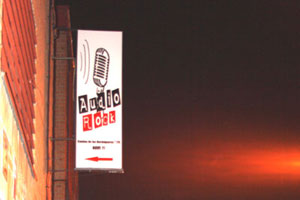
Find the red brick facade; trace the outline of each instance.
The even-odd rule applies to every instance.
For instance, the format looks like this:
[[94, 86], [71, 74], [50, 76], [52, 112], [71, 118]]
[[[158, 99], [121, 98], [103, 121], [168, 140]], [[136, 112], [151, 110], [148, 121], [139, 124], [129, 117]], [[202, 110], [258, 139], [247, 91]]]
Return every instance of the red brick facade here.
[[73, 57], [71, 31], [60, 31], [54, 28], [61, 27], [70, 28], [70, 16], [68, 6], [58, 6], [56, 10], [54, 2], [47, 0], [0, 0], [0, 20], [0, 46], [0, 122], [0, 200], [9, 199], [28, 199], [32, 200], [47, 199], [78, 199], [77, 173], [74, 172], [74, 155], [73, 88], [74, 60], [55, 59], [65, 57]]
[[54, 41], [54, 84], [54, 125], [53, 140], [52, 140], [54, 149], [53, 160], [53, 194], [54, 199], [77, 199], [77, 173], [74, 172], [74, 131], [73, 98], [74, 88], [73, 84], [74, 74], [74, 64], [72, 44], [72, 39], [69, 8], [66, 6], [57, 6], [56, 9], [56, 37]]
[[34, 94], [34, 90], [36, 87], [36, 81], [34, 77], [36, 73], [36, 67], [35, 63], [36, 55], [36, 51], [35, 47], [36, 43], [36, 35], [32, 8], [29, 0], [18, 0], [14, 3], [8, 0], [4, 0], [2, 6], [3, 6], [2, 25], [2, 50], [1, 55], [2, 71], [5, 72], [5, 76], [4, 76], [10, 97], [13, 103], [13, 106], [17, 116], [18, 123], [23, 134], [31, 163], [34, 163], [32, 152], [34, 148], [33, 134], [36, 132], [33, 124], [33, 119], [35, 118], [34, 105], [36, 98]]

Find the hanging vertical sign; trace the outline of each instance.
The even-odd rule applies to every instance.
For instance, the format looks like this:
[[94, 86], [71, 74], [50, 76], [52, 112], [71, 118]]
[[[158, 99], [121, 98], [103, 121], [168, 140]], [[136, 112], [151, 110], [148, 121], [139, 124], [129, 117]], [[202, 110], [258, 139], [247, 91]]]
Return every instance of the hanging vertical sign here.
[[76, 113], [76, 169], [83, 170], [103, 170], [116, 172], [123, 171], [122, 162], [122, 70], [122, 32], [112, 31], [92, 31], [78, 30], [77, 51], [77, 68]]

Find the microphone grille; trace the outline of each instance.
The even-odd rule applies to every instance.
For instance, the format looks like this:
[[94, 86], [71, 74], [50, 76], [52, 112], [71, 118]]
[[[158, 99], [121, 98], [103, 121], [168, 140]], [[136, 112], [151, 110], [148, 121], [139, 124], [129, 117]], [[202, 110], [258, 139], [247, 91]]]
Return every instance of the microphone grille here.
[[104, 87], [106, 85], [108, 77], [109, 65], [109, 55], [106, 49], [102, 48], [98, 48], [95, 55], [95, 62], [93, 78], [95, 84], [100, 87]]

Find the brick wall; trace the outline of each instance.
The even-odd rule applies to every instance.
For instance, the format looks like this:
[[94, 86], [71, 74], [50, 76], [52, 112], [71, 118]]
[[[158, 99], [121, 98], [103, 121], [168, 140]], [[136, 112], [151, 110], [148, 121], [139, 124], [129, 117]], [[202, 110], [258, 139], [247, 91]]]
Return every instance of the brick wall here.
[[47, 166], [48, 171], [46, 181], [46, 198], [47, 200], [51, 200], [53, 195], [52, 194], [53, 189], [52, 188], [52, 179], [53, 175], [52, 171], [53, 167], [53, 142], [51, 142], [51, 138], [53, 137], [54, 124], [53, 119], [54, 121], [54, 108], [53, 110], [54, 100], [54, 62], [52, 58], [54, 55], [54, 32], [52, 28], [54, 24], [55, 14], [54, 4], [53, 2], [51, 6], [50, 4], [50, 21], [49, 26], [50, 24], [49, 37], [49, 52], [50, 50], [49, 56], [50, 56], [49, 60], [48, 79], [49, 77], [48, 92], [48, 101], [49, 107], [47, 113], [48, 111], [48, 133], [47, 144], [48, 148], [47, 153], [47, 161], [48, 168]]
[[[19, 4], [13, 4], [8, 0], [0, 0], [0, 32], [0, 61], [4, 60], [2, 48], [2, 24], [3, 16], [2, 11], [7, 14], [8, 10], [2, 9], [3, 2], [10, 6], [10, 15], [21, 17], [19, 13], [15, 14], [11, 11], [21, 9], [16, 6], [25, 5], [32, 13], [32, 18], [28, 19], [28, 23], [32, 23], [34, 28], [31, 33], [25, 32], [19, 19], [15, 27], [25, 34], [35, 34], [34, 47], [33, 47], [35, 58], [30, 67], [35, 70], [33, 75], [35, 84], [32, 84], [29, 89], [33, 91], [33, 98], [27, 103], [32, 105], [33, 109], [33, 118], [31, 122], [25, 118], [22, 123], [18, 114], [18, 109], [14, 99], [16, 94], [20, 96], [20, 92], [25, 84], [19, 84], [20, 89], [13, 93], [9, 84], [7, 77], [7, 70], [0, 65], [0, 187], [0, 200], [9, 199], [28, 199], [32, 200], [49, 199], [78, 199], [78, 181], [77, 174], [74, 170], [74, 142], [72, 139], [74, 130], [73, 125], [73, 84], [74, 62], [70, 60], [55, 60], [51, 57], [62, 57], [69, 56], [73, 57], [72, 47], [71, 32], [53, 30], [53, 26], [70, 27], [70, 20], [69, 9], [65, 6], [59, 6], [55, 12], [54, 3], [49, 6], [49, 0], [18, 0]], [[26, 127], [30, 126], [27, 121], [33, 124], [33, 133], [25, 134], [22, 128], [25, 124]], [[9, 47], [15, 52], [17, 43], [17, 36], [7, 35], [15, 43]], [[28, 49], [25, 42], [18, 46], [19, 53], [24, 54]], [[11, 56], [11, 69], [15, 70], [13, 63], [18, 63], [19, 56]], [[13, 34], [12, 30], [8, 22], [5, 28]], [[24, 78], [21, 81], [29, 82], [29, 79]], [[16, 81], [21, 77], [18, 74]], [[50, 14], [48, 7], [52, 8]], [[25, 103], [23, 107], [29, 107]], [[7, 22], [10, 21], [6, 16]], [[28, 147], [28, 140], [30, 144]]]
[[[66, 183], [67, 179], [66, 175], [67, 163], [67, 145], [68, 141], [67, 126], [67, 99], [68, 83], [67, 79], [69, 64], [68, 60], [55, 60], [55, 92], [54, 96], [55, 100], [54, 113], [54, 138], [56, 139], [54, 143], [54, 166], [53, 164], [55, 170], [64, 170], [61, 172], [55, 172], [53, 181], [54, 189], [54, 199], [63, 199], [66, 195]], [[55, 56], [59, 58], [66, 57], [68, 52], [66, 47], [67, 41], [67, 36], [66, 32], [60, 32], [56, 40], [55, 45], [56, 43], [55, 50], [56, 54]]]
[[69, 8], [66, 6], [57, 6], [56, 11], [57, 27], [56, 34], [54, 55], [55, 59], [54, 68], [54, 119], [53, 145], [54, 149], [53, 162], [54, 171], [53, 176], [53, 196], [55, 200], [64, 199], [77, 199], [77, 173], [74, 172], [74, 148], [73, 133], [74, 135], [73, 124], [74, 117], [73, 114], [73, 83], [74, 61], [68, 58], [73, 57], [72, 44], [72, 36], [70, 31], [66, 30], [61, 30], [58, 28], [70, 28], [70, 19]]
[[37, 182], [35, 183], [36, 191], [34, 192], [36, 196], [37, 195], [36, 199], [45, 199], [46, 195], [47, 162], [47, 125], [48, 117], [47, 113], [48, 107], [48, 87], [49, 67], [50, 69], [49, 60], [49, 48], [51, 45], [49, 39], [49, 0], [31, 0], [35, 23], [36, 39], [37, 44], [36, 45], [36, 74], [35, 78], [37, 83], [34, 91], [36, 102], [34, 106], [35, 114], [35, 126], [36, 130], [35, 137], [35, 153], [36, 161], [34, 165], [37, 177], [36, 178]]
[[[12, 3], [8, 0], [1, 0], [1, 11], [9, 13], [15, 17], [10, 19], [10, 24], [14, 18], [14, 27], [7, 23], [5, 29], [11, 34], [6, 35], [15, 42], [10, 44], [13, 51], [17, 50], [16, 53], [24, 55], [29, 52], [28, 42], [33, 39], [34, 44], [31, 52], [34, 57], [34, 61], [29, 63], [28, 69], [35, 69], [31, 72], [34, 80], [32, 81], [22, 74], [16, 78], [17, 81], [21, 81], [35, 83], [28, 86], [28, 89], [33, 91], [33, 98], [29, 97], [26, 101], [28, 101], [24, 107], [33, 107], [33, 112], [30, 119], [23, 120], [23, 124], [20, 123], [20, 117], [17, 110], [14, 99], [17, 95], [21, 96], [20, 91], [24, 91], [25, 84], [19, 84], [20, 89], [13, 93], [6, 78], [7, 71], [1, 67], [0, 88], [0, 150], [0, 199], [28, 199], [33, 200], [46, 199], [47, 159], [47, 147], [48, 95], [49, 49], [49, 25], [48, 21], [49, 17], [49, 0], [18, 0], [18, 3]], [[30, 127], [30, 121], [32, 122], [34, 131], [28, 133], [30, 137], [26, 136], [22, 127]], [[13, 56], [10, 65], [14, 69], [18, 64], [20, 56]], [[27, 34], [31, 39], [22, 43], [18, 42], [23, 40], [16, 37], [26, 37], [21, 34]], [[16, 10], [26, 7], [29, 11], [22, 15]], [[12, 29], [18, 29], [20, 34], [18, 36], [10, 37], [16, 32], [11, 32]], [[32, 29], [23, 29], [24, 23], [31, 24]], [[4, 8], [2, 2], [7, 3], [8, 7]], [[26, 140], [29, 138], [30, 144], [29, 149]], [[2, 50], [1, 52], [1, 60], [4, 59]], [[2, 25], [3, 15], [0, 15], [1, 23]], [[3, 29], [1, 28], [1, 37], [3, 34]], [[35, 39], [31, 37], [35, 34]], [[22, 77], [24, 80], [18, 80]]]

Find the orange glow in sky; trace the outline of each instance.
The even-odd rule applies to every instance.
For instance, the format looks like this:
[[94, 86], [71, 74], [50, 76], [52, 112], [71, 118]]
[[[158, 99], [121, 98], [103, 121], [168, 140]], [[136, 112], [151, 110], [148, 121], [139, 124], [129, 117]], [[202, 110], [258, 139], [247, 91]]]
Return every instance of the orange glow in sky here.
[[[202, 152], [198, 152], [198, 156], [195, 156], [195, 161], [197, 168], [201, 171], [203, 176], [210, 180], [213, 180], [218, 182], [239, 183], [255, 182], [259, 183], [266, 181], [272, 183], [269, 181], [285, 181], [300, 180], [300, 149], [297, 149], [289, 147], [274, 147], [270, 148], [266, 147], [251, 147], [251, 145], [233, 144], [221, 144], [219, 143], [216, 150], [211, 148], [207, 149], [203, 148]], [[202, 175], [198, 174], [198, 178]]]
[[[300, 148], [297, 143], [266, 140], [262, 141], [248, 139], [246, 140], [236, 139], [229, 141], [217, 139], [204, 139], [200, 142], [189, 143], [183, 144], [178, 141], [161, 142], [160, 147], [167, 144], [168, 148], [157, 148], [146, 153], [147, 157], [156, 159], [147, 159], [148, 162], [143, 162], [141, 170], [136, 176], [145, 178], [145, 188], [149, 187], [146, 183], [152, 182], [156, 182], [158, 190], [162, 187], [172, 191], [177, 191], [173, 195], [182, 199], [192, 199], [190, 195], [195, 193], [195, 199], [203, 198], [204, 199], [221, 199], [228, 197], [227, 199], [244, 199], [245, 195], [255, 199], [274, 199], [278, 195], [285, 195], [285, 197], [294, 199], [295, 194], [298, 194], [300, 181]], [[147, 171], [151, 172], [151, 176], [144, 176]]]
[[[159, 162], [151, 162], [147, 164], [149, 166], [166, 179], [178, 179], [206, 184], [207, 183], [249, 184], [247, 183], [260, 184], [278, 184], [283, 182], [291, 182], [300, 181], [300, 148], [295, 144], [284, 144], [279, 142], [265, 141], [260, 142], [230, 141], [210, 141], [180, 149], [175, 147], [181, 146], [178, 143], [169, 148], [168, 151], [158, 149], [155, 154], [149, 157], [156, 157]], [[159, 154], [163, 151], [166, 153]]]

